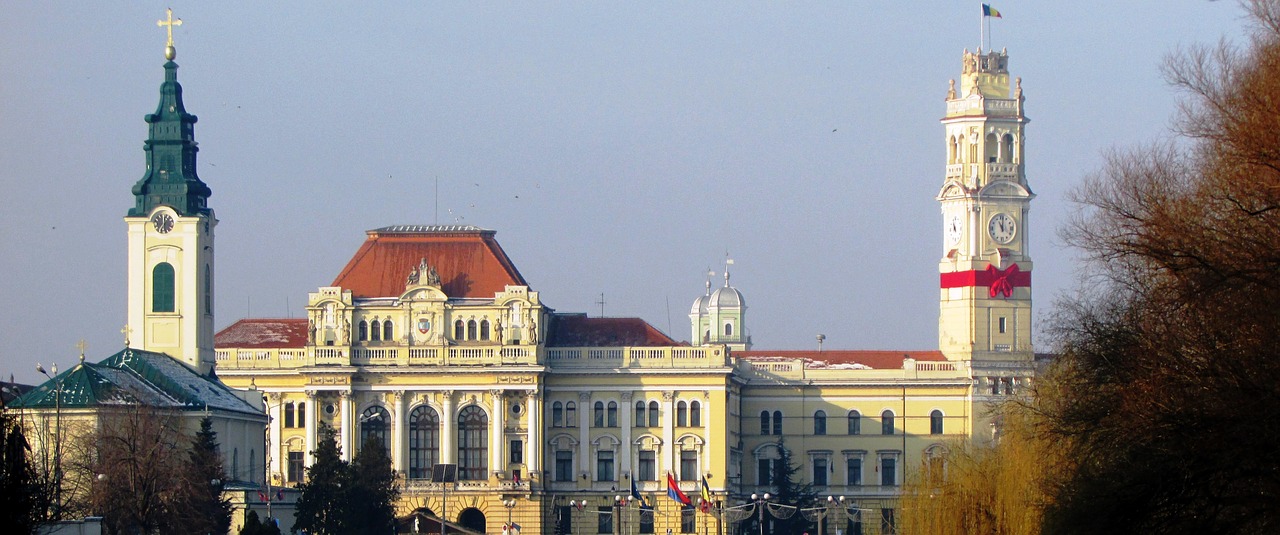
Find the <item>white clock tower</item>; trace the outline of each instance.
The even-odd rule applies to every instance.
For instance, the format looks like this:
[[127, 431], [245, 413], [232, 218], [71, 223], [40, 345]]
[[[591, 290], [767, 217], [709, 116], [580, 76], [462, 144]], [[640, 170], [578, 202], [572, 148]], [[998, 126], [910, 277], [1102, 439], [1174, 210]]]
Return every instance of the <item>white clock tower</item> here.
[[940, 276], [939, 349], [951, 360], [970, 361], [978, 381], [995, 381], [994, 389], [984, 384], [983, 391], [1011, 390], [1017, 379], [1003, 379], [993, 370], [989, 378], [980, 368], [1016, 368], [1033, 360], [1031, 262], [1029, 254], [1029, 203], [1034, 198], [1025, 176], [1024, 130], [1028, 120], [1024, 114], [1020, 77], [1011, 89], [1007, 52], [965, 51], [959, 87], [952, 79], [943, 120], [947, 159], [945, 181], [936, 199], [941, 203], [943, 243]]
[[155, 113], [146, 115], [150, 133], [144, 144], [146, 173], [132, 188], [136, 203], [124, 218], [128, 228], [128, 312], [127, 337], [129, 347], [167, 354], [204, 374], [211, 370], [215, 361], [213, 309], [214, 228], [218, 222], [206, 202], [212, 191], [196, 175], [197, 144], [194, 140], [195, 116], [187, 113], [182, 102], [182, 89], [177, 80], [173, 49], [171, 45], [166, 51], [165, 80], [161, 86], [160, 103]]

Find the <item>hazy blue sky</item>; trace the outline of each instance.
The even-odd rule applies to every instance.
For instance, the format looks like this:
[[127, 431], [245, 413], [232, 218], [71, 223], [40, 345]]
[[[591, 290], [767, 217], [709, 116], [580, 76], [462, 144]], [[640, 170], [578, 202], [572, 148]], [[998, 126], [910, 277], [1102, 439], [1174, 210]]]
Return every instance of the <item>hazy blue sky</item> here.
[[[0, 15], [0, 286], [6, 306], [0, 325], [0, 371], [34, 383], [34, 362], [72, 366], [83, 337], [95, 362], [121, 349], [125, 309], [125, 212], [134, 203], [129, 189], [143, 174], [144, 114], [155, 111], [162, 75], [164, 32], [155, 25], [168, 4], [185, 23], [174, 32], [187, 110], [198, 115], [199, 175], [212, 189], [217, 218], [216, 322], [219, 329], [243, 317], [299, 317], [308, 292], [330, 283], [371, 229], [392, 224], [464, 223], [490, 228], [543, 301], [558, 310], [598, 313], [601, 292], [607, 316], [640, 316], [678, 339], [689, 339], [688, 306], [702, 292], [706, 268], [722, 272], [726, 250], [735, 260], [732, 280], [749, 303], [746, 325], [759, 349], [805, 349], [823, 332], [828, 349], [936, 349], [942, 223], [936, 196], [944, 175], [943, 112], [948, 79], [959, 77], [961, 51], [979, 45], [980, 2], [469, 2], [173, 2], [7, 2]], [[1157, 2], [995, 2], [1005, 18], [992, 22], [991, 45], [1008, 48], [1012, 75], [1022, 77], [1028, 117], [1026, 168], [1034, 192], [1030, 227], [1038, 333], [1057, 295], [1073, 286], [1075, 265], [1055, 234], [1070, 210], [1064, 195], [1099, 165], [1104, 149], [1152, 140], [1164, 133], [1176, 98], [1158, 73], [1162, 58], [1179, 47], [1243, 36], [1240, 6], [1230, 1], [1172, 0]]]

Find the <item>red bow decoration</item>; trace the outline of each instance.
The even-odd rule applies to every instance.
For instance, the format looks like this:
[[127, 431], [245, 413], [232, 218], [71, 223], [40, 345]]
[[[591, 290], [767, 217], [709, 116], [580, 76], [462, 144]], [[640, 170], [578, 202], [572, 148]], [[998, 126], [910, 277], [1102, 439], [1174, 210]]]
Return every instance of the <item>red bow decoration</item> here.
[[989, 296], [993, 298], [1000, 294], [1007, 298], [1011, 296], [1013, 290], [1013, 286], [1009, 277], [1017, 275], [1020, 271], [1016, 263], [1011, 265], [1003, 271], [989, 264], [986, 269], [986, 273], [990, 277], [989, 292]]

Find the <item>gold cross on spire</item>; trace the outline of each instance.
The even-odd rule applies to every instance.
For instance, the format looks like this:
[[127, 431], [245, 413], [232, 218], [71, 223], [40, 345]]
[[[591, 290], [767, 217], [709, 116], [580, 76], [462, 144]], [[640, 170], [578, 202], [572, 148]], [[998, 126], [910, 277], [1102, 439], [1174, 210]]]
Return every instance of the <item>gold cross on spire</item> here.
[[132, 330], [129, 325], [126, 324], [120, 332], [124, 335], [124, 343], [127, 349], [130, 345], [130, 335]]
[[171, 7], [166, 9], [167, 16], [167, 20], [162, 19], [157, 21], [158, 27], [166, 27], [167, 34], [166, 53], [165, 51], [166, 59], [173, 60], [176, 55], [173, 38], [173, 27], [182, 25], [182, 19], [173, 19]]
[[87, 342], [82, 338], [76, 345], [80, 352], [79, 357], [80, 362], [84, 362], [85, 356], [85, 351], [87, 347]]

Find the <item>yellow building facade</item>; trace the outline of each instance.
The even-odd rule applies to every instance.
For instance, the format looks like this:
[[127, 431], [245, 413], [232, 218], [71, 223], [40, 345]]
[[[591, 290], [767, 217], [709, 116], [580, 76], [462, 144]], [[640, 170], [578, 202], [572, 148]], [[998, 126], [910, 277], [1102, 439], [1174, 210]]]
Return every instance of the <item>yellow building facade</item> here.
[[[957, 441], [992, 439], [998, 427], [990, 412], [994, 403], [1025, 390], [1034, 376], [1028, 222], [1031, 193], [1025, 175], [1023, 98], [1020, 81], [1009, 84], [1007, 53], [964, 52], [960, 88], [953, 80], [943, 121], [947, 162], [938, 199], [943, 217], [938, 351], [769, 351], [751, 347], [744, 294], [730, 285], [727, 265], [723, 285], [696, 298], [690, 310], [691, 343], [675, 340], [638, 318], [596, 318], [549, 309], [499, 246], [492, 231], [470, 226], [394, 226], [368, 231], [366, 241], [332, 282], [309, 295], [305, 318], [240, 320], [215, 336], [217, 375], [229, 385], [262, 391], [271, 420], [264, 469], [273, 485], [302, 483], [321, 425], [335, 428], [345, 457], [376, 441], [388, 449], [403, 488], [398, 514], [446, 519], [451, 529], [500, 534], [514, 524], [527, 533], [732, 533], [771, 517], [755, 509], [773, 485], [774, 465], [789, 451], [800, 482], [810, 484], [831, 506], [796, 513], [820, 518], [823, 533], [880, 533], [893, 530], [895, 498], [909, 472], [942, 455]], [[705, 483], [710, 512], [682, 506], [667, 495], [674, 485], [697, 506]], [[456, 465], [456, 482], [432, 481], [436, 465]]]

